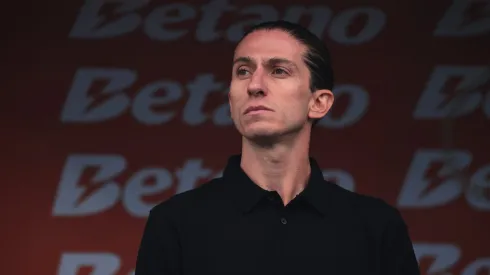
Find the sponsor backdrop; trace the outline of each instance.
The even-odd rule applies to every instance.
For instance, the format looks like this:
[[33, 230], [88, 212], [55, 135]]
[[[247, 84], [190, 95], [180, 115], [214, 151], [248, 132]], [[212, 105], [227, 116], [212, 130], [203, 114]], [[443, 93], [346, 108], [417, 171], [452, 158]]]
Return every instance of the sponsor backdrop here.
[[191, 189], [220, 174], [229, 155], [240, 152], [240, 137], [229, 118], [226, 94], [230, 76], [233, 48], [247, 26], [264, 20], [285, 19], [302, 23], [327, 42], [332, 52], [337, 81], [335, 107], [314, 132], [311, 155], [318, 159], [326, 177], [348, 189], [382, 198], [400, 209], [409, 226], [423, 274], [490, 274], [490, 191], [489, 127], [490, 109], [490, 59], [490, 2], [473, 0], [409, 1], [334, 1], [306, 0], [300, 3], [212, 0], [190, 2], [114, 0], [76, 0], [22, 4], [16, 18], [3, 26], [17, 30], [4, 35], [9, 39], [4, 58], [6, 100], [2, 102], [4, 166], [2, 212], [8, 221], [4, 227], [4, 274], [117, 275], [132, 274], [139, 241], [149, 208], [173, 195]]

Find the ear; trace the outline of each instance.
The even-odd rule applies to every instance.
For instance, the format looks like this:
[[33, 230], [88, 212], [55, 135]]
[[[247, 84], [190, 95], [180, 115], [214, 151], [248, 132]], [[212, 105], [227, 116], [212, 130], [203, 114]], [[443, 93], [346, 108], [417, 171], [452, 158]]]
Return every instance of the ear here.
[[313, 93], [311, 98], [310, 105], [309, 113], [308, 115], [310, 119], [320, 119], [324, 117], [332, 107], [334, 101], [334, 97], [333, 92], [327, 89], [321, 89], [323, 90], [318, 90]]

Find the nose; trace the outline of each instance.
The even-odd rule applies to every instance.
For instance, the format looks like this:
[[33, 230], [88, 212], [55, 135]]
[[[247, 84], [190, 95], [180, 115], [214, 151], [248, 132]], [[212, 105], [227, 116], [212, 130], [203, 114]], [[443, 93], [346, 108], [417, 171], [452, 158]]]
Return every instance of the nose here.
[[249, 96], [255, 97], [259, 97], [267, 95], [267, 89], [265, 79], [265, 75], [262, 69], [263, 68], [258, 68], [253, 74], [250, 79], [250, 81], [248, 84], [247, 91]]

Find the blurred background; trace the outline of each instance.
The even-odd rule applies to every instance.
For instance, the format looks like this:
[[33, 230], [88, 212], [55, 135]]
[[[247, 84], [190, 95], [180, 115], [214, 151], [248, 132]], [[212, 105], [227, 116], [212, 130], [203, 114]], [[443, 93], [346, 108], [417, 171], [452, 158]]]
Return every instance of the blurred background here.
[[325, 177], [352, 191], [381, 198], [399, 208], [408, 225], [423, 274], [452, 274], [475, 275], [490, 274], [490, 127], [490, 2], [485, 0], [396, 1], [388, 0], [364, 1], [356, 0], [336, 1], [306, 0], [293, 2], [212, 0], [198, 1], [77, 0], [69, 1], [10, 2], [3, 8], [2, 95], [2, 156], [3, 274], [114, 275], [132, 274], [138, 245], [149, 208], [173, 195], [193, 188], [220, 174], [229, 156], [240, 152], [241, 138], [230, 121], [227, 96], [234, 47], [246, 28], [261, 21], [283, 19], [301, 23], [323, 39], [331, 50], [336, 78], [336, 101], [332, 112], [314, 129], [311, 152], [323, 169]]

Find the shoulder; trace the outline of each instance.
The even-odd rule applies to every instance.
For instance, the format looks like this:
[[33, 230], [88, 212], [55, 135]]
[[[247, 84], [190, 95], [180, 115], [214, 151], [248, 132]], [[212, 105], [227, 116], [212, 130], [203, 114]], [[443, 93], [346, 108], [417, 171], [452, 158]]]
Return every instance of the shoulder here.
[[151, 209], [149, 215], [165, 217], [172, 219], [178, 219], [179, 217], [183, 217], [202, 209], [209, 209], [215, 207], [222, 206], [225, 201], [226, 196], [222, 196], [226, 184], [222, 178], [215, 178], [193, 189], [180, 193], [174, 195], [156, 205]]
[[359, 218], [369, 226], [379, 231], [383, 231], [383, 229], [392, 225], [401, 226], [405, 225], [404, 221], [400, 212], [397, 208], [379, 197], [353, 192], [336, 185], [332, 184], [332, 192], [334, 192], [335, 202], [338, 206], [348, 210], [355, 216]]

